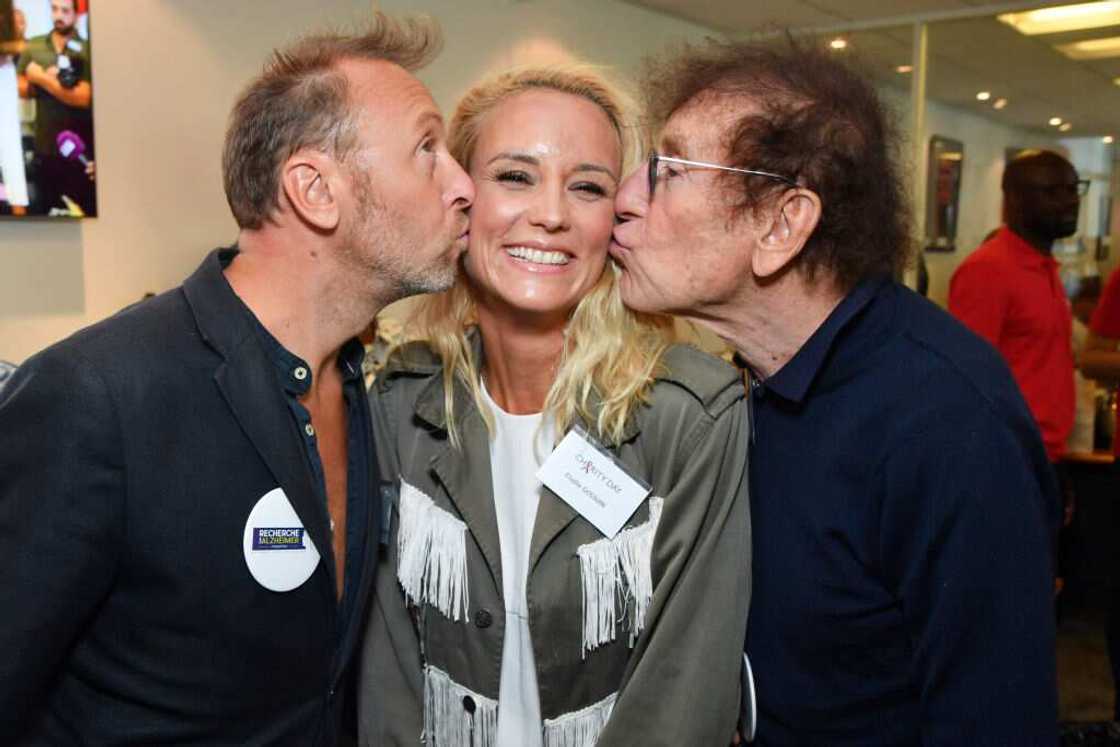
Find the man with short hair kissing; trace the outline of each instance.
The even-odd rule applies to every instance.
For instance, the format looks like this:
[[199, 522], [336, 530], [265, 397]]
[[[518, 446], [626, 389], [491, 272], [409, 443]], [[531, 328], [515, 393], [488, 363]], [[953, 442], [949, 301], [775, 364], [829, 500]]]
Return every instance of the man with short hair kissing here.
[[165, 743], [334, 745], [338, 740], [348, 672], [375, 570], [381, 509], [358, 335], [384, 305], [403, 296], [449, 287], [465, 242], [473, 184], [446, 150], [443, 121], [427, 89], [411, 74], [438, 50], [438, 30], [423, 21], [398, 22], [377, 14], [371, 31], [361, 36], [313, 35], [280, 52], [242, 94], [233, 111], [224, 153], [224, 186], [240, 231], [236, 246], [213, 251], [183, 286], [143, 302], [33, 356], [0, 395], [0, 552], [6, 577], [0, 588], [0, 742], [6, 744]]

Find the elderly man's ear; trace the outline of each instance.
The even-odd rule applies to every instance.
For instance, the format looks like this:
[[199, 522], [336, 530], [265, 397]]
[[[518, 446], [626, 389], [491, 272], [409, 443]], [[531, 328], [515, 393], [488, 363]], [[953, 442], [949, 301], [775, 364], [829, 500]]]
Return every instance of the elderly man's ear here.
[[821, 205], [819, 197], [812, 191], [801, 188], [793, 188], [783, 193], [775, 204], [763, 213], [765, 217], [757, 249], [752, 256], [752, 270], [756, 276], [765, 278], [774, 275], [790, 264], [803, 248], [815, 229], [821, 216]]
[[310, 150], [296, 152], [284, 164], [281, 174], [281, 187], [287, 201], [296, 215], [307, 224], [318, 231], [331, 232], [339, 225], [341, 211], [339, 199], [344, 183], [343, 176], [336, 162], [321, 152]]

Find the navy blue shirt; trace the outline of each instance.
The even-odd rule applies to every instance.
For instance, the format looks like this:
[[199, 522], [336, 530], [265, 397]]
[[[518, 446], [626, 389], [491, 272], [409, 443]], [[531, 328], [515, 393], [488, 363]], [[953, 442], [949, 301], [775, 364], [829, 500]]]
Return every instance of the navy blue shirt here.
[[1056, 488], [1036, 426], [1007, 369], [995, 351], [938, 308], [892, 280], [877, 278], [858, 285], [786, 365], [764, 382], [751, 383], [755, 434], [751, 462], [754, 585], [746, 648], [753, 666], [759, 704], [758, 741], [762, 744], [1056, 744], [1057, 712], [1047, 508], [1056, 498]]
[[[338, 636], [343, 635], [355, 605], [368, 531], [368, 503], [372, 499], [371, 469], [376, 466], [373, 460], [372, 427], [367, 403], [362, 366], [365, 351], [360, 341], [352, 337], [339, 351], [337, 363], [342, 375], [347, 423], [347, 512], [345, 569], [335, 569], [343, 574], [343, 592], [338, 618]], [[252, 318], [266, 352], [272, 363], [301, 441], [312, 480], [325, 512], [328, 505], [324, 470], [317, 445], [317, 438], [310, 413], [298, 399], [309, 391], [312, 381], [312, 372], [307, 363], [283, 347], [246, 306], [245, 311]]]

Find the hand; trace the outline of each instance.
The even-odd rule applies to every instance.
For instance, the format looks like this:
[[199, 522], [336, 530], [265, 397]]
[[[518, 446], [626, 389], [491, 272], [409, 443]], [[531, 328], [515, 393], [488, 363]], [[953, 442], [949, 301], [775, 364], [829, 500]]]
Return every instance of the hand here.
[[30, 62], [26, 70], [26, 76], [31, 83], [45, 88], [44, 83], [51, 82], [57, 83], [58, 71], [57, 65], [45, 69], [36, 62]]

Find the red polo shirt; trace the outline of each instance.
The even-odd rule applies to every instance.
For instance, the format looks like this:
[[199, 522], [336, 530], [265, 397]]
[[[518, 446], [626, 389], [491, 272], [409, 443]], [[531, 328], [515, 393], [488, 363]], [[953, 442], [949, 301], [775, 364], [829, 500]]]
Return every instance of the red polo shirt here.
[[973, 331], [990, 342], [1005, 358], [1022, 393], [1039, 426], [1050, 461], [1056, 461], [1064, 454], [1066, 441], [1073, 427], [1075, 403], [1071, 335], [1071, 311], [1058, 272], [1058, 262], [1037, 250], [1005, 226], [962, 262], [952, 277], [949, 296], [949, 311]]
[[[1090, 328], [1099, 337], [1114, 339], [1120, 339], [1120, 269], [1113, 271], [1107, 282], [1099, 302], [1090, 321]], [[1113, 441], [1115, 454], [1120, 457], [1120, 410], [1117, 411], [1117, 427]]]

